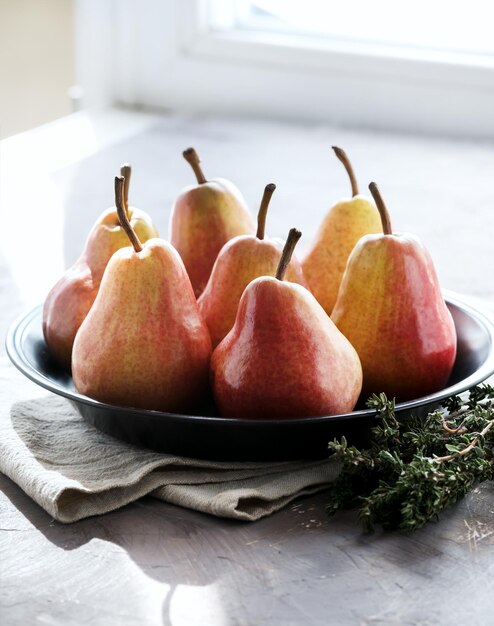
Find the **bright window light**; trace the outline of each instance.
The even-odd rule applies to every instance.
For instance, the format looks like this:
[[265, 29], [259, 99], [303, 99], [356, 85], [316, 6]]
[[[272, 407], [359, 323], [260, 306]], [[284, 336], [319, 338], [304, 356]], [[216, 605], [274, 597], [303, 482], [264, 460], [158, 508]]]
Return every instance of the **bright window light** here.
[[323, 38], [344, 43], [355, 43], [424, 49], [475, 55], [494, 56], [494, 37], [491, 30], [494, 19], [494, 4], [485, 0], [411, 0], [399, 2], [394, 0], [316, 0], [232, 0], [228, 2], [217, 0], [216, 5], [218, 13], [222, 5], [231, 18], [230, 24], [238, 29], [264, 31]]

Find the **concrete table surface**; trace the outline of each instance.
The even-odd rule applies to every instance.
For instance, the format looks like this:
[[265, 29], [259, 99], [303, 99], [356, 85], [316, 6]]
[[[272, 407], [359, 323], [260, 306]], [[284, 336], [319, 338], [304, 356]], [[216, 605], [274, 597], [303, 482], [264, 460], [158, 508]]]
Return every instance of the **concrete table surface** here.
[[[325, 514], [326, 493], [299, 500], [278, 513], [252, 524], [215, 518], [146, 498], [115, 512], [69, 525], [56, 523], [7, 478], [0, 475], [0, 624], [5, 625], [134, 625], [141, 624], [271, 626], [347, 624], [492, 624], [494, 605], [491, 577], [494, 573], [494, 486], [486, 483], [442, 515], [440, 521], [410, 535], [380, 532], [363, 536], [354, 512], [343, 512], [330, 519]], [[2, 339], [13, 317], [41, 298], [63, 267], [74, 261], [97, 214], [112, 202], [113, 178], [121, 162], [130, 161], [134, 168], [130, 202], [150, 212], [161, 234], [166, 236], [169, 210], [179, 188], [194, 181], [180, 151], [192, 144], [201, 153], [206, 176], [223, 176], [236, 181], [254, 212], [266, 182], [278, 184], [268, 217], [267, 234], [283, 237], [292, 225], [301, 228], [306, 248], [324, 212], [333, 201], [350, 192], [343, 170], [329, 150], [334, 143], [346, 149], [353, 160], [363, 193], [370, 179], [379, 183], [397, 230], [410, 230], [422, 238], [431, 251], [444, 288], [494, 300], [494, 210], [494, 145], [359, 131], [317, 125], [283, 124], [266, 120], [160, 117], [126, 113], [119, 132], [89, 150], [84, 142], [72, 148], [71, 159], [38, 158], [36, 174], [47, 193], [32, 189], [34, 181], [20, 171], [29, 137], [3, 146], [11, 156], [0, 175], [4, 188], [0, 211], [4, 231], [0, 237], [0, 335]], [[36, 145], [64, 132], [63, 125], [45, 130]], [[28, 202], [31, 193], [38, 202]]]

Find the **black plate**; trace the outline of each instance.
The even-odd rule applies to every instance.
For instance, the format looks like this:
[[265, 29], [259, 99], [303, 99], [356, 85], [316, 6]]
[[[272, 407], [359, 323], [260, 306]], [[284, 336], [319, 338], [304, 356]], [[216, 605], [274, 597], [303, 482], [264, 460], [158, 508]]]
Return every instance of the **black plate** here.
[[[102, 403], [80, 394], [75, 389], [70, 375], [59, 368], [50, 355], [43, 338], [41, 324], [41, 307], [37, 307], [16, 321], [10, 328], [6, 343], [8, 355], [16, 367], [31, 380], [52, 392], [68, 398], [84, 418], [98, 429], [125, 441], [160, 451], [197, 458], [221, 460], [253, 461], [258, 460], [268, 461], [310, 458], [324, 458], [327, 454], [327, 441], [343, 435], [354, 445], [364, 445], [375, 413], [369, 410], [361, 410], [339, 415], [283, 420], [255, 420], [223, 418], [207, 414], [201, 416], [174, 414], [115, 406]], [[442, 399], [459, 393], [483, 381], [494, 373], [494, 326], [490, 319], [493, 315], [467, 305], [459, 297], [445, 297], [455, 322], [458, 338], [458, 348], [456, 362], [447, 387], [437, 393], [411, 401], [398, 404], [396, 408], [398, 412], [422, 414], [437, 406]]]

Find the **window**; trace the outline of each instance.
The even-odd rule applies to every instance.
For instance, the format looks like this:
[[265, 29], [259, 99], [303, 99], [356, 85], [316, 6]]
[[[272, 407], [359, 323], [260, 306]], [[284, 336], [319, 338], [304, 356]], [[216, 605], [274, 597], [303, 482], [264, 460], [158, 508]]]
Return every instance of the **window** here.
[[[494, 41], [489, 32], [494, 6], [484, 0], [456, 1], [438, 0], [398, 2], [390, 0], [302, 0], [147, 0], [143, 4], [127, 0], [94, 3], [78, 0], [81, 74], [90, 78], [84, 86], [88, 102], [101, 102], [96, 93], [104, 94], [103, 100], [118, 101], [128, 105], [162, 107], [183, 113], [238, 114], [309, 120], [316, 122], [470, 137], [494, 138]], [[104, 78], [113, 75], [112, 84]], [[95, 35], [95, 25], [102, 41]]]
[[341, 45], [387, 47], [402, 50], [406, 48], [413, 49], [477, 55], [494, 55], [494, 39], [492, 35], [492, 25], [494, 18], [494, 6], [484, 0], [457, 1], [447, 0], [418, 0], [403, 2], [392, 0], [348, 0], [342, 1], [300, 0], [234, 0], [227, 2], [213, 0], [210, 4], [210, 17], [212, 25], [220, 30], [228, 27], [251, 31], [291, 34], [325, 41], [330, 40]]

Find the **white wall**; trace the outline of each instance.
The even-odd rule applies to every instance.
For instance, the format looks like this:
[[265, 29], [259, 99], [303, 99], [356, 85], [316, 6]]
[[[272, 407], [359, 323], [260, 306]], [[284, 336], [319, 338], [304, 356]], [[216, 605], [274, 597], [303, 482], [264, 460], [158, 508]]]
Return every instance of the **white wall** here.
[[75, 62], [73, 16], [73, 4], [71, 0], [0, 0], [0, 139], [55, 119], [71, 112], [73, 107], [66, 91], [73, 85], [75, 78]]

